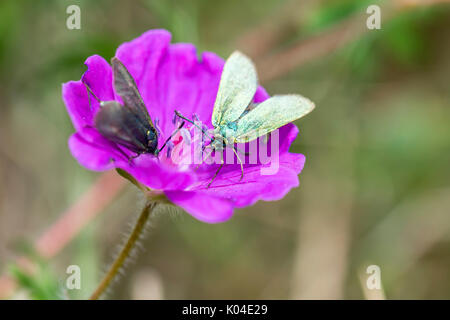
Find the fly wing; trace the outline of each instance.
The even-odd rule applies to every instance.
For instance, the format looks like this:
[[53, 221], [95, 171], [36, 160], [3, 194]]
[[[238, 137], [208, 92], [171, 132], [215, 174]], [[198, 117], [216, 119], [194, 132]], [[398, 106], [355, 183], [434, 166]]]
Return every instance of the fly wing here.
[[95, 120], [95, 126], [102, 136], [103, 136], [109, 140], [123, 146], [132, 151], [137, 153], [144, 152], [148, 152], [147, 131], [153, 129], [148, 126], [146, 122], [142, 122], [132, 111], [124, 107], [115, 101], [102, 102], [102, 106], [96, 115]]
[[280, 95], [278, 96], [274, 96], [261, 103], [241, 118], [238, 122], [237, 129], [235, 135], [235, 141], [239, 143], [246, 143], [283, 126], [302, 117], [310, 112], [314, 109], [314, 103], [308, 99], [299, 95]]
[[137, 115], [140, 119], [145, 119], [153, 128], [154, 126], [141, 96], [139, 92], [136, 84], [133, 78], [121, 61], [115, 57], [111, 61], [113, 70], [114, 78], [114, 88], [117, 94], [122, 98], [124, 105]]
[[212, 116], [212, 124], [216, 127], [235, 121], [240, 117], [252, 100], [257, 88], [257, 75], [254, 65], [250, 59], [242, 53], [236, 51], [226, 60], [221, 78]]

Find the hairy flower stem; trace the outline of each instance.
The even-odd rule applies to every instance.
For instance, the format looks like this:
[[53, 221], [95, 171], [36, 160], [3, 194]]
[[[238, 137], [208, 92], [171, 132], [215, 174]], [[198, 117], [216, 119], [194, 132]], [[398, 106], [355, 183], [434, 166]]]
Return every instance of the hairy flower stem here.
[[89, 299], [92, 300], [97, 300], [108, 288], [118, 274], [119, 271], [130, 256], [137, 242], [141, 236], [146, 224], [148, 221], [151, 213], [158, 203], [154, 201], [149, 201], [143, 209], [126, 243], [116, 259], [99, 285]]

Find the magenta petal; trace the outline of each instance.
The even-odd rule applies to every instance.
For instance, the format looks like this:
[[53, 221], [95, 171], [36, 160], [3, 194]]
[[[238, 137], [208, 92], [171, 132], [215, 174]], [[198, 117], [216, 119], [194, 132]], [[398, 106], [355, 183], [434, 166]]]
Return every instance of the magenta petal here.
[[156, 86], [152, 101], [161, 108], [158, 116], [161, 121], [160, 125], [163, 132], [167, 134], [173, 130], [173, 125], [171, 121], [174, 115], [174, 110], [182, 110], [182, 113], [191, 118], [195, 112], [203, 121], [211, 117], [213, 103], [218, 85], [218, 77], [210, 73], [206, 67], [198, 61], [195, 46], [188, 44], [177, 44], [171, 46], [159, 67], [156, 79]]
[[[195, 166], [178, 162], [166, 155], [173, 155], [182, 150], [185, 136], [181, 135], [168, 144], [158, 158], [149, 154], [144, 154], [132, 159], [134, 153], [112, 142], [101, 135], [93, 125], [95, 115], [99, 107], [97, 101], [88, 95], [82, 81], [73, 81], [63, 84], [63, 98], [76, 131], [69, 139], [69, 147], [74, 157], [86, 168], [99, 171], [115, 168], [122, 168], [143, 184], [154, 190], [158, 190], [165, 193], [170, 201], [183, 208], [194, 217], [204, 222], [213, 223], [226, 221], [231, 217], [234, 208], [251, 205], [259, 200], [271, 201], [281, 199], [290, 189], [299, 185], [298, 175], [302, 170], [305, 160], [303, 155], [289, 153], [289, 147], [298, 134], [298, 129], [293, 123], [280, 128], [278, 133], [279, 141], [278, 153], [270, 148], [271, 162], [263, 166], [264, 158], [258, 158], [257, 164], [244, 164], [244, 180], [239, 180], [241, 172], [239, 164], [226, 164], [210, 188], [206, 188], [219, 165], [202, 164], [194, 171]], [[170, 44], [171, 36], [169, 32], [164, 30], [151, 30], [131, 41], [123, 44], [116, 50], [116, 57], [121, 60], [134, 78], [154, 123], [160, 131], [159, 147], [176, 128], [172, 121], [175, 109], [190, 118], [195, 114], [205, 125], [211, 128], [211, 117], [223, 66], [225, 61], [214, 53], [204, 52], [199, 60], [195, 46], [188, 44]], [[88, 68], [82, 79], [101, 100], [121, 100], [113, 91], [112, 70], [107, 61], [99, 56], [95, 55], [88, 58], [85, 62]], [[253, 101], [257, 103], [266, 100], [269, 96], [263, 87], [259, 87]], [[266, 168], [278, 163], [278, 169], [268, 175], [262, 174], [261, 170]]]
[[[83, 74], [82, 79], [90, 88], [99, 99], [103, 101], [107, 101], [114, 100], [114, 94], [112, 84], [112, 70], [109, 64], [102, 56], [95, 55], [86, 59], [85, 64], [88, 68], [86, 72]], [[96, 100], [92, 96], [91, 101], [96, 103]]]
[[180, 43], [171, 45], [158, 66], [155, 78], [149, 78], [148, 74], [145, 77], [145, 88], [148, 89], [142, 92], [144, 100], [148, 105], [152, 106], [150, 112], [152, 116], [160, 120], [160, 125], [163, 135], [161, 139], [168, 136], [174, 130], [174, 126], [172, 122], [175, 110], [180, 110], [186, 117], [192, 117], [194, 113], [206, 124], [210, 124], [213, 105], [219, 84], [220, 76], [224, 61], [219, 57], [211, 53], [203, 55], [203, 61], [198, 61], [196, 49], [193, 45]]
[[123, 161], [117, 162], [116, 166], [124, 170], [130, 174], [143, 184], [150, 188], [158, 190], [183, 190], [195, 182], [196, 178], [194, 173], [190, 171], [178, 171], [176, 167], [171, 167], [165, 164], [153, 155], [143, 154], [130, 163], [127, 161]]
[[279, 148], [279, 152], [282, 153], [288, 152], [290, 147], [292, 143], [296, 138], [299, 132], [299, 130], [295, 124], [291, 123], [289, 123], [279, 129], [280, 144]]
[[305, 160], [304, 154], [295, 154], [285, 153], [280, 156], [276, 174], [266, 175], [261, 174], [262, 165], [249, 166], [244, 169], [244, 179], [239, 181], [241, 172], [239, 167], [234, 166], [233, 170], [219, 174], [209, 189], [205, 189], [210, 180], [210, 178], [201, 182], [194, 190], [205, 190], [206, 194], [217, 195], [232, 200], [235, 206], [240, 207], [248, 206], [253, 204], [259, 200], [272, 201], [281, 199], [293, 188], [299, 185], [298, 175], [303, 168]]
[[[121, 44], [116, 52], [116, 56], [126, 67], [134, 79], [142, 96], [148, 90], [155, 90], [151, 87], [155, 85], [154, 77], [161, 60], [166, 51], [166, 50], [170, 43], [171, 35], [168, 31], [160, 29], [148, 31], [132, 41]], [[144, 98], [148, 108], [151, 109], [155, 107], [149, 106]]]
[[233, 211], [233, 204], [228, 200], [210, 195], [207, 195], [201, 192], [181, 191], [166, 191], [165, 193], [168, 199], [175, 204], [181, 207], [198, 220], [209, 223], [218, 223], [223, 222], [231, 218]]
[[70, 151], [75, 159], [83, 166], [90, 170], [98, 171], [102, 171], [107, 170], [114, 168], [114, 163], [111, 161], [113, 152], [112, 153], [111, 149], [101, 147], [92, 140], [89, 140], [84, 137], [78, 132], [70, 137], [68, 142]]
[[75, 130], [79, 130], [84, 127], [93, 123], [93, 113], [90, 107], [86, 89], [80, 81], [70, 81], [63, 84], [62, 89], [62, 96], [66, 106], [69, 115], [71, 119], [74, 126]]
[[255, 95], [253, 101], [256, 103], [260, 103], [269, 98], [269, 96], [266, 90], [261, 86], [260, 85], [255, 93]]
[[[62, 95], [73, 124], [77, 131], [86, 126], [92, 126], [94, 117], [99, 107], [98, 102], [91, 96], [89, 100], [87, 89], [81, 81], [71, 81], [63, 84]], [[108, 63], [101, 57], [96, 55], [95, 55], [88, 58], [85, 63], [88, 68], [82, 78], [85, 82], [97, 96], [104, 101], [111, 100], [114, 98], [112, 87], [112, 72]]]
[[204, 53], [203, 51], [201, 61], [210, 73], [214, 74], [218, 74], [220, 76], [223, 69], [224, 64], [225, 60], [220, 57], [216, 54], [212, 52], [209, 52], [205, 51]]

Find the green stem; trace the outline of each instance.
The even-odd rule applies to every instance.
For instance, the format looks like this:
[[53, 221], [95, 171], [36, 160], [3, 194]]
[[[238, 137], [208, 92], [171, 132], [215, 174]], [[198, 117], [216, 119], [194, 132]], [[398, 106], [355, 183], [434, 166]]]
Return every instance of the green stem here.
[[128, 259], [131, 253], [137, 242], [141, 236], [145, 226], [149, 218], [152, 211], [158, 203], [154, 201], [149, 201], [141, 212], [139, 217], [126, 243], [116, 259], [103, 279], [97, 288], [94, 292], [89, 299], [91, 300], [95, 300], [99, 299], [102, 294], [106, 291], [115, 278], [127, 259]]

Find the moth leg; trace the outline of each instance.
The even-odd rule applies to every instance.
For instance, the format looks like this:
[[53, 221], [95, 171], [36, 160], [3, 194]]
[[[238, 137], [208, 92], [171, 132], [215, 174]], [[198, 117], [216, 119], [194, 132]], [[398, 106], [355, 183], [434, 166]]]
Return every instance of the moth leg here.
[[[194, 168], [195, 171], [199, 169], [200, 165], [201, 164], [202, 164], [204, 160], [203, 159], [203, 154], [207, 146], [204, 146], [202, 149], [202, 158], [201, 160], [202, 162], [196, 166], [195, 170]], [[211, 157], [211, 155], [213, 151], [211, 147], [210, 146], [211, 152], [206, 156], [206, 160], [210, 155]]]
[[[204, 135], [207, 136], [208, 136], [208, 134], [204, 129], [199, 126], [193, 121], [185, 117], [179, 112], [176, 110], [174, 111], [176, 115], [177, 116], [182, 119], [189, 122], [190, 123], [196, 127], [200, 130], [201, 130]], [[209, 138], [212, 142], [213, 138], [210, 137]]]
[[221, 163], [219, 167], [215, 173], [212, 179], [207, 186], [208, 189], [212, 183], [215, 179], [222, 168], [224, 164], [224, 162], [222, 158]]
[[236, 156], [240, 164], [241, 168], [241, 176], [239, 181], [241, 181], [243, 179], [244, 173], [243, 164], [237, 152], [237, 150], [233, 145], [233, 149], [234, 153]]
[[236, 147], [235, 150], [239, 152], [240, 153], [245, 156], [249, 156], [251, 153], [250, 152], [246, 152], [241, 150]]

